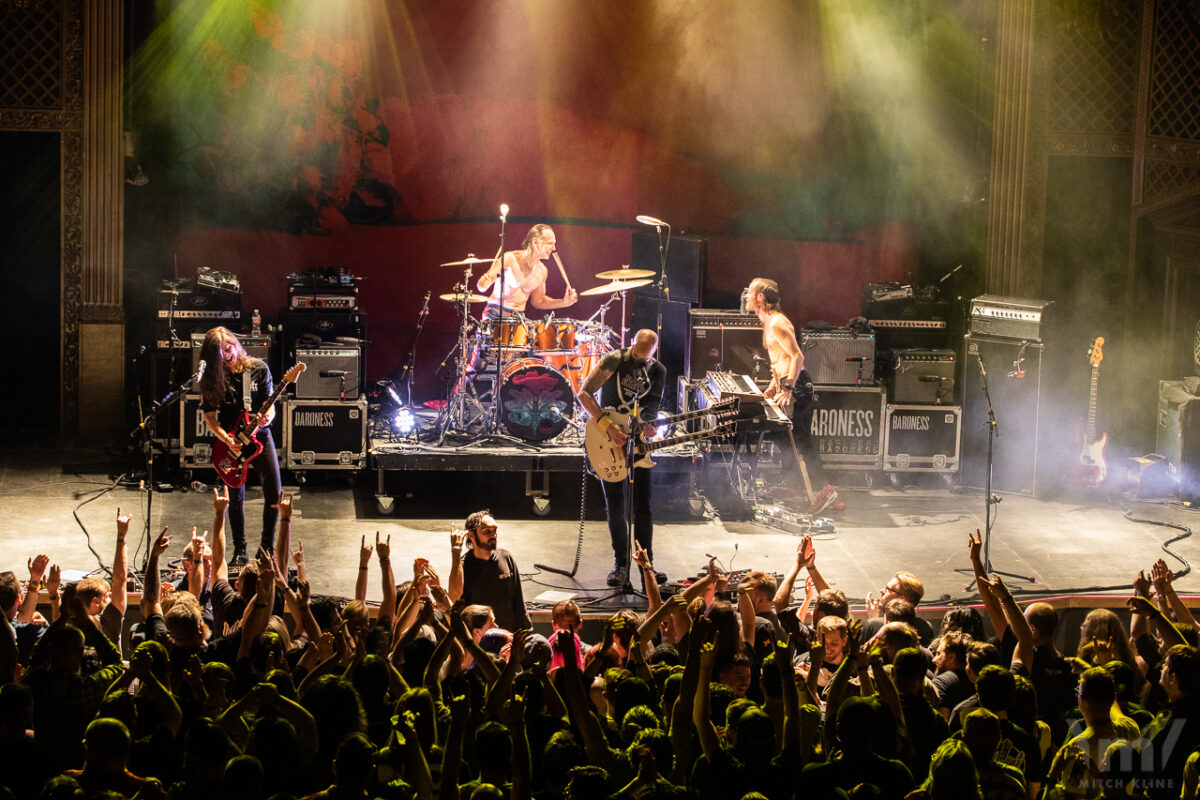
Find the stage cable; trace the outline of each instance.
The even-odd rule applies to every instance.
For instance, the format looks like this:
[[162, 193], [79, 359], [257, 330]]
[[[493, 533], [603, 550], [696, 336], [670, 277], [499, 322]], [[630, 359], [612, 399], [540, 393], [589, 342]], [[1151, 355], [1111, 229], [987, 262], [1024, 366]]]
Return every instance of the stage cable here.
[[93, 548], [90, 532], [79, 515], [79, 511], [82, 507], [107, 494], [115, 489], [126, 476], [121, 474], [111, 484], [96, 490], [92, 490], [93, 496], [81, 502], [71, 511], [76, 522], [85, 535], [85, 541], [88, 548], [95, 558], [101, 570], [108, 574], [110, 582], [113, 576], [111, 567], [105, 564], [101, 555]]
[[580, 514], [578, 530], [577, 546], [573, 566], [569, 572], [544, 565], [535, 563], [534, 567], [541, 571], [557, 573], [569, 578], [575, 578], [581, 559], [584, 538], [587, 502], [587, 481], [588, 477], [587, 460], [586, 454], [582, 461], [581, 471]]

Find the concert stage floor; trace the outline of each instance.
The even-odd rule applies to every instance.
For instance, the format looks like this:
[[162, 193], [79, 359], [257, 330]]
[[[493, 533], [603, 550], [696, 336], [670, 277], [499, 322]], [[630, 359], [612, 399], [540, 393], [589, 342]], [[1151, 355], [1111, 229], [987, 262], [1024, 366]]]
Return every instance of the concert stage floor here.
[[[378, 513], [374, 473], [362, 473], [352, 485], [341, 472], [311, 473], [306, 485], [288, 487], [297, 493], [294, 535], [304, 542], [314, 593], [352, 594], [361, 539], [390, 535], [397, 578], [402, 580], [413, 557], [426, 556], [442, 576], [449, 574], [449, 531], [475, 509], [489, 506], [500, 520], [500, 545], [513, 552], [522, 570], [527, 601], [547, 590], [574, 592], [580, 597], [604, 595], [612, 558], [598, 490], [577, 471], [552, 473], [549, 516], [535, 517], [520, 472], [476, 471], [388, 473], [396, 501], [392, 516]], [[1034, 577], [1036, 581], [1009, 581], [1012, 586], [1052, 594], [1090, 593], [1106, 589], [1125, 594], [1135, 572], [1163, 556], [1178, 574], [1186, 565], [1162, 552], [1162, 544], [1182, 531], [1126, 519], [1125, 515], [1188, 527], [1200, 519], [1195, 512], [1172, 501], [1132, 501], [1095, 493], [1050, 500], [1003, 494], [990, 546], [994, 568]], [[841, 489], [845, 509], [831, 515], [837, 529], [815, 535], [819, 564], [828, 581], [856, 600], [881, 587], [896, 569], [910, 569], [926, 582], [926, 604], [969, 601], [966, 578], [953, 570], [967, 566], [967, 532], [983, 526], [983, 500], [981, 491], [949, 489], [939, 480], [924, 480], [924, 487], [892, 487], [882, 477], [875, 486]], [[0, 496], [3, 504], [0, 567], [26, 575], [26, 558], [43, 551], [66, 570], [89, 572], [111, 562], [117, 506], [134, 515], [134, 531], [145, 524], [146, 497], [135, 488], [118, 485], [103, 494], [123, 467], [99, 451], [9, 450], [0, 456]], [[697, 574], [712, 553], [728, 568], [787, 572], [799, 537], [744, 519], [692, 514], [692, 506], [669, 481], [656, 489], [655, 565], [676, 580]], [[168, 555], [178, 557], [193, 525], [208, 528], [211, 518], [211, 491], [178, 490], [154, 494], [152, 530], [167, 523], [174, 536]], [[1187, 537], [1170, 548], [1187, 561], [1197, 558], [1198, 541]], [[571, 570], [580, 540], [578, 572], [574, 579], [537, 569], [535, 563]], [[1200, 576], [1186, 575], [1177, 581], [1180, 593], [1200, 594]], [[142, 564], [144, 548], [131, 536], [130, 566]], [[585, 518], [580, 539], [580, 485], [587, 485]], [[250, 518], [255, 519], [262, 493], [249, 492]], [[381, 596], [377, 576], [373, 574], [368, 598]]]

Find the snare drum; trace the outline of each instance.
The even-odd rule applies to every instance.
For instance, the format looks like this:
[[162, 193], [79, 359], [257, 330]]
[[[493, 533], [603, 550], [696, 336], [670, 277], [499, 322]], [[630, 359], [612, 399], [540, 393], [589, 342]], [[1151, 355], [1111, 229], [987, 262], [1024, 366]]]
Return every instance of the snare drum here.
[[508, 433], [525, 441], [538, 442], [553, 439], [564, 431], [573, 412], [574, 395], [571, 384], [556, 368], [539, 358], [528, 357], [512, 360], [504, 366], [499, 396], [503, 407], [502, 425]]
[[578, 322], [571, 319], [564, 319], [558, 320], [551, 319], [532, 322], [534, 349], [547, 351], [570, 350], [575, 349], [575, 333]]

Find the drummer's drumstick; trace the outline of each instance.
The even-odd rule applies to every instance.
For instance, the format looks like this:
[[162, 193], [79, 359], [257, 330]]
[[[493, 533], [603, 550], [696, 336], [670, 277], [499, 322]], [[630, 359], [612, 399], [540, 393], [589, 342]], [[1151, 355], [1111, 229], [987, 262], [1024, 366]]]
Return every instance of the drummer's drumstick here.
[[553, 252], [552, 255], [559, 269], [568, 290], [572, 288], [560, 258], [557, 252]]

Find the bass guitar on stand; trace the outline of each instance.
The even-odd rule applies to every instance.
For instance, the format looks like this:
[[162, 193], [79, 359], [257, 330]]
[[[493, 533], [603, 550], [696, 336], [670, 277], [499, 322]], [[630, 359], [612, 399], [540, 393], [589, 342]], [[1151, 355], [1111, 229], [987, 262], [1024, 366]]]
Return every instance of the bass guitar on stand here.
[[1103, 358], [1102, 347], [1105, 341], [1103, 337], [1096, 337], [1089, 350], [1089, 360], [1091, 367], [1089, 406], [1086, 428], [1084, 432], [1083, 443], [1076, 465], [1077, 473], [1081, 482], [1087, 485], [1097, 485], [1103, 483], [1107, 477], [1108, 466], [1104, 452], [1108, 441], [1107, 432], [1097, 438], [1096, 431], [1096, 417], [1097, 395], [1100, 364]]
[[270, 397], [264, 402], [256, 414], [252, 416], [249, 411], [243, 409], [236, 424], [228, 433], [236, 441], [240, 443], [240, 450], [236, 453], [220, 439], [214, 442], [212, 452], [212, 464], [222, 481], [231, 488], [239, 488], [245, 484], [250, 463], [262, 452], [263, 446], [256, 437], [259, 427], [256, 421], [260, 415], [266, 414], [282, 395], [287, 386], [295, 381], [300, 374], [306, 370], [306, 363], [300, 362], [289, 369], [281, 378]]
[[[736, 426], [736, 418], [740, 401], [736, 398], [731, 398], [704, 409], [682, 413], [655, 421], [655, 425], [666, 425], [706, 417], [714, 417], [716, 425], [698, 431], [657, 440], [645, 440], [638, 430], [630, 434], [634, 444], [634, 467], [651, 468], [656, 466], [649, 456], [653, 451], [682, 443], [732, 434]], [[585, 449], [591, 467], [599, 478], [610, 483], [624, 481], [628, 476], [627, 455], [625, 449], [612, 442], [605, 429], [601, 428], [597, 419], [588, 419], [585, 431]], [[627, 432], [631, 432], [630, 421], [633, 415], [619, 412], [611, 408], [606, 408], [603, 415]]]

